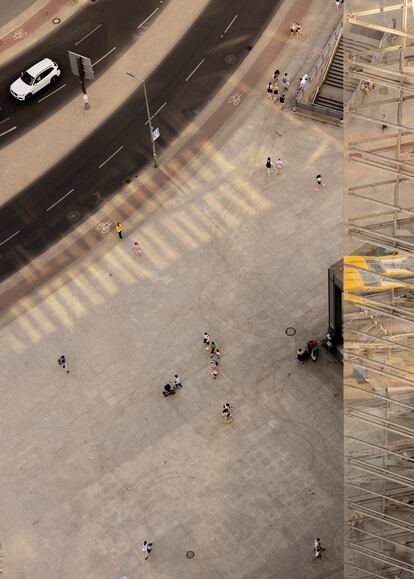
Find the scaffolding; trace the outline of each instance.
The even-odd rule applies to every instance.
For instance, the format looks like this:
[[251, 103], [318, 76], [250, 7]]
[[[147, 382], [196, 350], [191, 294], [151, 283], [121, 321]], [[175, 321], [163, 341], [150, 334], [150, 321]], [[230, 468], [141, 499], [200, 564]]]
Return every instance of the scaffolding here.
[[374, 32], [383, 34], [379, 48], [351, 53], [345, 67], [345, 74], [359, 82], [358, 87], [347, 107], [344, 122], [345, 148], [345, 199], [346, 257], [344, 261], [344, 300], [343, 307], [345, 351], [344, 374], [345, 482], [345, 577], [350, 579], [391, 578], [414, 578], [414, 202], [414, 10], [412, 1], [363, 0], [347, 0], [344, 34], [350, 31], [368, 37]]

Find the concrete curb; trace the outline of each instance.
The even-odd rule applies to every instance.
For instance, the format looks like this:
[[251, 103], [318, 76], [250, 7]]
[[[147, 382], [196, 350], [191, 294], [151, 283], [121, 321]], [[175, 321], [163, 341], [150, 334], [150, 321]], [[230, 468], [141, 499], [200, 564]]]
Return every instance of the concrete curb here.
[[[278, 54], [277, 66], [284, 64], [290, 72], [295, 65], [295, 74], [302, 71], [302, 66], [310, 67], [319, 49], [331, 34], [328, 29], [324, 40], [321, 36], [317, 18], [310, 14], [309, 1], [297, 0], [292, 4], [285, 4], [273, 19], [247, 58], [218, 93], [212, 102], [162, 156], [160, 169], [155, 174], [153, 169], [143, 172], [137, 180], [126, 186], [88, 220], [30, 264], [1, 284], [0, 300], [6, 308], [45, 283], [53, 279], [56, 273], [82, 257], [82, 265], [78, 264], [75, 271], [96, 260], [98, 255], [102, 255], [114, 245], [110, 240], [102, 242], [103, 237], [98, 227], [110, 219], [114, 224], [117, 219], [127, 223], [130, 230], [144, 222], [149, 215], [168, 201], [163, 188], [173, 180], [181, 180], [184, 167], [187, 179], [195, 168], [190, 165], [192, 160], [197, 168], [200, 162], [197, 157], [205, 146], [212, 143], [212, 137], [217, 150], [236, 125], [240, 125], [252, 109], [262, 102], [264, 97], [266, 80], [273, 73], [274, 55]], [[306, 42], [300, 40], [300, 44], [286, 43], [290, 22], [298, 18], [310, 32]], [[252, 98], [247, 101], [245, 107], [234, 107], [227, 98], [236, 92], [242, 95], [242, 101], [252, 92]], [[12, 316], [18, 315], [25, 307], [24, 302], [18, 308], [13, 307]], [[298, 46], [307, 50], [307, 58], [303, 58], [302, 51], [297, 51]], [[61, 276], [59, 284], [65, 282], [66, 276]], [[322, 0], [313, 0], [311, 4], [320, 4]], [[313, 47], [315, 54], [310, 51], [307, 42]], [[26, 307], [30, 307], [34, 303], [30, 299]], [[298, 55], [295, 64], [292, 54]], [[74, 275], [72, 270], [67, 276]], [[260, 85], [259, 91], [254, 89]]]
[[[27, 50], [41, 39], [55, 30], [57, 26], [88, 5], [88, 0], [50, 0], [47, 2], [41, 0], [25, 11], [17, 17], [0, 28], [0, 64], [4, 64], [8, 61], [13, 59], [19, 54]], [[55, 24], [51, 21], [55, 18], [58, 18], [60, 22]]]
[[[91, 107], [88, 111], [84, 110], [80, 93], [65, 106], [39, 124], [33, 129], [8, 145], [0, 151], [0, 163], [7, 168], [3, 173], [0, 204], [4, 204], [17, 193], [29, 185], [65, 157], [96, 129], [135, 92], [141, 82], [126, 75], [127, 70], [133, 70], [142, 77], [147, 77], [175, 46], [208, 4], [208, 0], [197, 0], [188, 5], [188, 0], [173, 0], [166, 5], [159, 16], [128, 50], [103, 74], [99, 75], [99, 66], [95, 67], [96, 80], [88, 86], [88, 94]], [[175, 23], [174, 27], [169, 26], [171, 21]], [[137, 71], [137, 62], [141, 63]]]

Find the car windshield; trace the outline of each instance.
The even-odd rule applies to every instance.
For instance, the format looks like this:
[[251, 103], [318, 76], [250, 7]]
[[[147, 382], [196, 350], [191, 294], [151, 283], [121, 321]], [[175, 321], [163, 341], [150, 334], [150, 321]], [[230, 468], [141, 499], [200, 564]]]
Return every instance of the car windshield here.
[[33, 85], [35, 79], [26, 71], [21, 74], [21, 79], [25, 84], [29, 85]]

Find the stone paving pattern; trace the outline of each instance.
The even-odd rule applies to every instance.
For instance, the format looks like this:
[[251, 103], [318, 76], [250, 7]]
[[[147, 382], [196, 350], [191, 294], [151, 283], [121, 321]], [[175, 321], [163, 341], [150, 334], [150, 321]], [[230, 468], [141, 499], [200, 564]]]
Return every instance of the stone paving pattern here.
[[[161, 207], [147, 216], [138, 231], [124, 223], [124, 241], [108, 231], [108, 252], [86, 267], [73, 266], [71, 280], [61, 286], [59, 279], [43, 287], [33, 299], [33, 307], [3, 327], [0, 335], [2, 399], [0, 413], [2, 488], [0, 504], [3, 574], [6, 579], [71, 579], [166, 578], [309, 579], [342, 577], [343, 473], [341, 368], [323, 352], [318, 364], [299, 365], [294, 351], [309, 338], [323, 336], [327, 325], [327, 268], [342, 255], [342, 131], [280, 110], [265, 99], [265, 82], [224, 129], [228, 137], [215, 140], [152, 201]], [[216, 383], [211, 380], [208, 355], [200, 343], [206, 329], [222, 349], [221, 371]], [[184, 387], [176, 396], [164, 399], [160, 390], [176, 371], [181, 375]], [[286, 161], [283, 176], [267, 175], [264, 165], [267, 155]], [[327, 546], [322, 562], [311, 562], [313, 539], [318, 534]], [[222, 424], [221, 403], [232, 402], [234, 423]], [[144, 562], [140, 544], [146, 538], [155, 542], [150, 560]], [[62, 352], [69, 357], [70, 375], [65, 374], [56, 362]], [[314, 192], [314, 177], [321, 172], [327, 186]], [[143, 255], [137, 262], [132, 249], [135, 239], [143, 245]], [[288, 325], [297, 328], [294, 338], [284, 334]], [[186, 559], [187, 550], [195, 551], [194, 559]], [[288, 65], [280, 56], [281, 69]]]

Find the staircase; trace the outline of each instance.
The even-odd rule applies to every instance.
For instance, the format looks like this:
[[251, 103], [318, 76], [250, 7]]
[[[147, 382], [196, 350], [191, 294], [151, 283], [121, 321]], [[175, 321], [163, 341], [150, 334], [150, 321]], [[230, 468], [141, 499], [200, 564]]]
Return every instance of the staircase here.
[[[354, 79], [348, 78], [344, 83], [344, 68], [345, 60], [349, 54], [358, 51], [363, 51], [372, 49], [377, 47], [379, 42], [377, 38], [373, 39], [373, 44], [369, 44], [364, 37], [363, 41], [354, 34], [351, 38], [349, 34], [345, 40], [342, 35], [336, 50], [323, 83], [320, 87], [314, 102], [319, 105], [342, 112], [344, 108], [344, 102], [347, 103], [358, 86], [358, 81]], [[369, 55], [361, 58], [369, 62], [371, 58]]]

